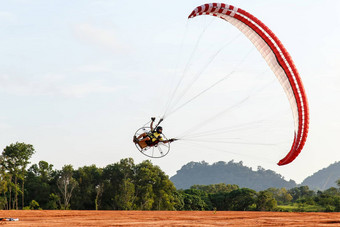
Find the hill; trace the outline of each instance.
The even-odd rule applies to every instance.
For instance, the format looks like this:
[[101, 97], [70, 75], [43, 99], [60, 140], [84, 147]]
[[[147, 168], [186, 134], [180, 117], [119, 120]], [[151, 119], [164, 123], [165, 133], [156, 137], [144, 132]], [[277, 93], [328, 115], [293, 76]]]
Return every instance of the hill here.
[[205, 185], [222, 183], [229, 184], [235, 184], [239, 186], [253, 189], [257, 191], [264, 190], [272, 187], [279, 188], [284, 187], [288, 189], [298, 186], [293, 180], [287, 181], [280, 175], [271, 170], [266, 170], [259, 166], [256, 172], [251, 168], [244, 166], [242, 162], [236, 163], [233, 160], [227, 163], [222, 161], [214, 163], [210, 165], [206, 162], [202, 161], [203, 162], [191, 162], [185, 165], [173, 176], [169, 179], [173, 182], [177, 189], [185, 189], [189, 188], [193, 185]]
[[322, 191], [327, 189], [331, 187], [337, 187], [336, 182], [336, 181], [340, 179], [340, 162], [336, 162], [325, 168], [324, 168], [320, 170], [312, 175], [306, 178], [301, 184], [301, 185], [305, 185], [309, 186], [310, 189], [315, 190], [320, 190]]

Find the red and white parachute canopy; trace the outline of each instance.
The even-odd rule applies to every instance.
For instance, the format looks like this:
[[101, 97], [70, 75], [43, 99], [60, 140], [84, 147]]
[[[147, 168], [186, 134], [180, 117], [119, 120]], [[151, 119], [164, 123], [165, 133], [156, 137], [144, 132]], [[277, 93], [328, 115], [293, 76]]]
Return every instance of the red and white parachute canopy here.
[[309, 112], [307, 100], [304, 88], [298, 72], [289, 54], [280, 41], [272, 31], [258, 19], [249, 13], [239, 8], [229, 5], [221, 3], [210, 3], [198, 7], [188, 16], [191, 18], [201, 15], [210, 15], [218, 17], [227, 21], [236, 27], [254, 44], [278, 79], [284, 90], [289, 100], [293, 115], [295, 127], [294, 140], [290, 151], [283, 159], [278, 162], [278, 165], [284, 165], [293, 161], [299, 154], [303, 148], [307, 138], [309, 123]]

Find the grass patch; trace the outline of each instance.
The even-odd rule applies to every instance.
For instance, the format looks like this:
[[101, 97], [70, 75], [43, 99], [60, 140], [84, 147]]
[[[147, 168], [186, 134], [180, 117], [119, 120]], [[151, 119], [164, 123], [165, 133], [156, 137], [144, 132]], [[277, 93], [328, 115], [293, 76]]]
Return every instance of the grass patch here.
[[287, 212], [320, 212], [325, 211], [325, 208], [318, 205], [313, 205], [297, 203], [293, 203], [295, 204], [283, 205], [279, 205], [277, 206], [280, 211]]

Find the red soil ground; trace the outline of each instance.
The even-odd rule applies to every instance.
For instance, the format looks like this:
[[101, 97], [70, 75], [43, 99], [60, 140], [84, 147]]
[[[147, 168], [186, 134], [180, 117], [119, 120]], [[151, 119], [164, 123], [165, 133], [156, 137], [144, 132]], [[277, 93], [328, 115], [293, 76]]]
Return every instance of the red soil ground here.
[[19, 218], [18, 222], [4, 221], [0, 222], [2, 224], [12, 226], [62, 226], [66, 227], [71, 226], [160, 226], [253, 226], [340, 226], [340, 213], [295, 213], [273, 212], [240, 212], [218, 211], [215, 213], [212, 211], [50, 211], [46, 210], [40, 211], [7, 211], [1, 210], [0, 217], [6, 217]]

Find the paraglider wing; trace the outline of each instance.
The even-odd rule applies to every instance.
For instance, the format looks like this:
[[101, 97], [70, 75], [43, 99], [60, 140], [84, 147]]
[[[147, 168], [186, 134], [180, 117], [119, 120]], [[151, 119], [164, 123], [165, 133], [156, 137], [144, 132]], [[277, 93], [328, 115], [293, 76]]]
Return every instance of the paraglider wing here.
[[210, 3], [198, 7], [188, 16], [191, 18], [201, 15], [211, 15], [226, 20], [237, 28], [254, 44], [278, 79], [284, 90], [289, 100], [293, 115], [295, 128], [294, 139], [290, 152], [282, 159], [278, 163], [278, 165], [284, 165], [293, 161], [300, 153], [306, 141], [309, 127], [309, 112], [307, 100], [304, 88], [298, 72], [289, 54], [278, 38], [276, 36], [268, 27], [255, 17], [249, 13], [239, 8], [229, 5], [221, 3]]

